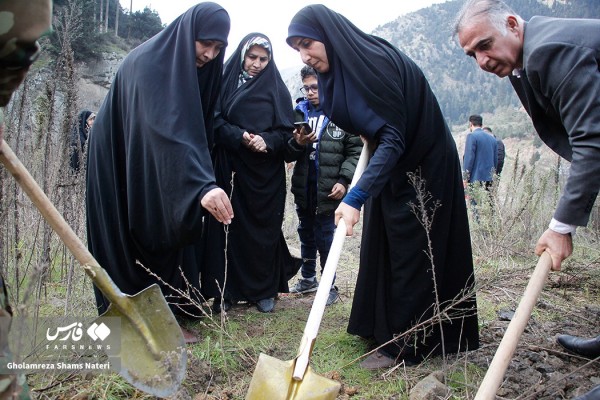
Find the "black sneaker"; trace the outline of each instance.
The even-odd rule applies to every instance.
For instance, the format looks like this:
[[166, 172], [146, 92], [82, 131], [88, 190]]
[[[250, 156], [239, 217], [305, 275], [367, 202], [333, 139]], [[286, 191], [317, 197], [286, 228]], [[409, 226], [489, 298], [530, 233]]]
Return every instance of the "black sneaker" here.
[[326, 307], [335, 303], [340, 299], [337, 287], [333, 286], [332, 286], [329, 293], [328, 298], [326, 302]]
[[273, 311], [275, 302], [275, 298], [266, 298], [268, 299], [263, 299], [258, 301], [256, 304], [258, 311], [265, 313], [269, 313]]
[[221, 312], [222, 310], [226, 312], [230, 310], [237, 302], [225, 298], [221, 304], [220, 299], [214, 299], [212, 309], [213, 309], [213, 313], [217, 314]]
[[318, 283], [316, 278], [307, 278], [309, 279], [302, 278], [296, 283], [294, 287], [290, 289], [290, 293], [296, 293], [300, 294], [309, 293], [317, 291], [318, 287]]

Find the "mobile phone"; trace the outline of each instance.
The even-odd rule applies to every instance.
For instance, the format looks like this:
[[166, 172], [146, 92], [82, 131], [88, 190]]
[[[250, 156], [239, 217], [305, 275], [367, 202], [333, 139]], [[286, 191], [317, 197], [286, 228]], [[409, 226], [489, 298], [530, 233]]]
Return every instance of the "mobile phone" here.
[[310, 134], [312, 131], [312, 129], [309, 123], [305, 121], [303, 122], [296, 122], [294, 123], [295, 127], [300, 129], [303, 128], [306, 134]]

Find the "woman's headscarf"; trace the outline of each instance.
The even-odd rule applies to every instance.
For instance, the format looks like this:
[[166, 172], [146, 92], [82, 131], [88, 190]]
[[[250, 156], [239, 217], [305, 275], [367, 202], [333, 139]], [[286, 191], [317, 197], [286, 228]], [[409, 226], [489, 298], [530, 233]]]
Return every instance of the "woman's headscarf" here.
[[[160, 87], [161, 92], [154, 94], [163, 100], [159, 106], [158, 115], [162, 114], [163, 107], [167, 106], [175, 112], [181, 113], [182, 118], [191, 118], [195, 120], [199, 117], [198, 110], [202, 110], [203, 121], [206, 128], [207, 139], [212, 145], [214, 108], [220, 87], [225, 50], [230, 28], [230, 19], [227, 11], [217, 4], [212, 2], [203, 2], [191, 8], [175, 20], [165, 29], [142, 45], [140, 50], [153, 59], [147, 59], [167, 80], [163, 82], [156, 82]], [[222, 42], [224, 46], [216, 58], [201, 68], [196, 68], [195, 63], [196, 54], [194, 42], [199, 40], [213, 40]], [[148, 80], [156, 80], [157, 76], [148, 76]], [[195, 101], [200, 95], [200, 105]], [[200, 87], [199, 92], [194, 87]]]
[[223, 87], [221, 94], [221, 113], [227, 121], [248, 130], [256, 133], [284, 127], [293, 127], [293, 118], [291, 98], [274, 60], [272, 51], [269, 51], [270, 61], [258, 75], [238, 87], [240, 77], [243, 70], [243, 60], [240, 64], [249, 48], [256, 44], [268, 49], [272, 49], [271, 43], [268, 37], [260, 33], [251, 33], [242, 39], [236, 50], [227, 61], [224, 66]]
[[261, 47], [265, 49], [268, 53], [268, 57], [269, 63], [272, 58], [272, 49], [270, 41], [266, 37], [262, 36], [254, 36], [247, 40], [242, 49], [241, 54], [241, 58], [240, 62], [242, 67], [241, 78], [242, 83], [253, 78], [244, 69], [245, 57], [250, 48], [256, 45]]
[[[402, 129], [406, 118], [400, 105], [404, 103], [404, 77], [398, 77], [403, 67], [398, 65], [411, 61], [385, 40], [365, 33], [359, 29], [346, 18], [322, 5], [311, 5], [300, 10], [293, 18], [288, 29], [288, 45], [292, 37], [305, 37], [324, 43], [330, 67], [328, 73], [319, 73], [319, 95], [322, 107], [335, 123], [345, 129], [355, 132], [357, 127], [363, 130], [362, 134], [370, 136], [385, 122]], [[367, 106], [365, 98], [370, 102]]]
[[89, 110], [82, 110], [79, 114], [77, 124], [73, 128], [71, 132], [70, 143], [70, 166], [72, 170], [77, 171], [80, 169], [80, 158], [85, 148], [86, 143], [88, 139], [89, 129], [87, 121], [93, 112]]
[[241, 64], [243, 69], [244, 59], [246, 55], [250, 48], [256, 45], [263, 48], [267, 51], [269, 62], [272, 58], [272, 48], [269, 39], [264, 36], [254, 36], [249, 39], [246, 42], [243, 46], [241, 53]]
[[79, 113], [77, 126], [73, 132], [73, 139], [76, 139], [72, 145], [78, 144], [82, 150], [88, 138], [88, 132], [89, 128], [87, 122], [89, 118], [93, 113], [92, 111], [88, 110], [84, 110]]

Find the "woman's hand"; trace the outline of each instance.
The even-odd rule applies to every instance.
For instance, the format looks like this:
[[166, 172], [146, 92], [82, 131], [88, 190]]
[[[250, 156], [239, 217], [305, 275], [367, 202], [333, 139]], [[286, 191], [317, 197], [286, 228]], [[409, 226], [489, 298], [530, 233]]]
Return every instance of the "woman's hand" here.
[[339, 220], [343, 218], [346, 225], [346, 236], [352, 236], [353, 232], [353, 226], [359, 221], [360, 215], [360, 211], [352, 207], [347, 204], [342, 202], [338, 207], [335, 212], [335, 224], [338, 225]]
[[201, 205], [210, 212], [213, 217], [219, 222], [229, 225], [234, 216], [231, 203], [227, 195], [223, 189], [219, 188], [215, 188], [207, 192], [201, 200]]
[[260, 152], [267, 153], [267, 146], [264, 140], [261, 135], [245, 132], [243, 133], [242, 142], [243, 144], [252, 151], [256, 152]]

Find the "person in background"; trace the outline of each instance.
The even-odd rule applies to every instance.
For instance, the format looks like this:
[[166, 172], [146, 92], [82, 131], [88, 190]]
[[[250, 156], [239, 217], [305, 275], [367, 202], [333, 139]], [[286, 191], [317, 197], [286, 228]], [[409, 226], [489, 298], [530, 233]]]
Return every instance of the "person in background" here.
[[494, 172], [496, 168], [498, 160], [497, 143], [495, 139], [490, 135], [482, 130], [482, 117], [479, 115], [471, 115], [469, 118], [469, 128], [470, 132], [467, 136], [465, 145], [463, 163], [463, 178], [466, 183], [471, 185], [478, 184], [484, 187], [487, 192], [492, 189]]
[[[178, 17], [162, 31], [133, 50], [121, 63], [111, 87], [97, 115], [88, 146], [87, 192], [86, 199], [88, 244], [90, 251], [124, 293], [133, 295], [154, 283], [158, 283], [174, 314], [180, 318], [198, 315], [197, 303], [203, 300], [182, 298], [176, 290], [194, 294], [199, 293], [203, 218], [208, 213], [225, 225], [231, 223], [233, 213], [228, 196], [216, 183], [210, 153], [213, 141], [214, 111], [221, 85], [224, 54], [231, 20], [225, 9], [214, 3], [198, 3]], [[103, 313], [110, 304], [96, 288], [96, 298], [99, 312]], [[192, 332], [182, 328], [187, 344], [199, 339]], [[163, 282], [158, 281], [147, 270], [158, 276]]]
[[77, 172], [80, 170], [80, 166], [85, 157], [85, 152], [90, 131], [96, 118], [96, 114], [89, 110], [84, 110], [79, 113], [77, 125], [73, 127], [70, 144], [71, 153], [70, 158], [70, 167], [73, 172]]
[[[389, 367], [397, 363], [414, 364], [431, 355], [477, 349], [479, 340], [470, 233], [457, 148], [437, 101], [422, 71], [409, 57], [383, 39], [364, 33], [343, 16], [322, 5], [311, 5], [300, 10], [293, 18], [288, 29], [287, 43], [299, 53], [302, 61], [317, 70], [320, 104], [324, 112], [340, 129], [358, 135], [377, 145], [361, 178], [345, 196], [335, 212], [336, 223], [343, 218], [350, 236], [365, 204], [359, 270], [348, 328], [348, 332], [373, 342], [377, 348], [360, 365], [368, 369]], [[418, 216], [419, 193], [429, 198], [424, 213], [435, 207], [435, 218], [423, 226]], [[421, 322], [429, 321], [425, 329], [413, 329]], [[434, 318], [439, 312], [444, 315], [443, 322]]]
[[[354, 174], [362, 146], [361, 137], [343, 131], [325, 116], [319, 102], [317, 73], [311, 66], [304, 66], [300, 73], [302, 84], [301, 90], [305, 98], [299, 99], [295, 109], [297, 121], [307, 121], [313, 131], [307, 132], [297, 128], [294, 132], [294, 138], [289, 141], [289, 149], [296, 161], [291, 181], [291, 190], [294, 196], [299, 223], [297, 230], [300, 238], [302, 259], [301, 278], [289, 292], [296, 293], [307, 293], [317, 291], [316, 267], [317, 249], [320, 256], [321, 273], [324, 268], [335, 231], [335, 221], [334, 212], [345, 194]], [[337, 287], [332, 286], [326, 304], [331, 305], [339, 299]]]
[[226, 232], [213, 219], [209, 218], [206, 238], [210, 243], [206, 251], [206, 272], [202, 277], [202, 289], [205, 298], [214, 298], [213, 310], [217, 312], [228, 309], [239, 301], [252, 302], [261, 313], [273, 312], [278, 292], [288, 292], [287, 280], [297, 271], [296, 262], [290, 254], [282, 232], [286, 192], [285, 171], [285, 152], [288, 141], [292, 136], [294, 118], [289, 92], [274, 62], [271, 41], [263, 33], [251, 33], [242, 39], [224, 66], [223, 82], [215, 125], [215, 146], [213, 153], [217, 182], [229, 193], [236, 217]]
[[[0, 59], [0, 145], [4, 139], [4, 126], [3, 110], [9, 103], [13, 94], [19, 87], [24, 80], [32, 64], [37, 58], [41, 50], [37, 40], [51, 29], [52, 9], [52, 2], [48, 0], [3, 0], [0, 5]], [[0, 326], [0, 372], [0, 399], [26, 399], [30, 398], [24, 374], [4, 373], [6, 365], [12, 358], [8, 342], [8, 336], [12, 312], [8, 299], [8, 295], [4, 278], [0, 272], [0, 318], [2, 322]]]
[[[538, 239], [534, 252], [539, 256], [546, 250], [552, 258], [552, 270], [560, 271], [562, 262], [571, 255], [576, 227], [587, 225], [600, 188], [600, 80], [600, 19], [566, 19], [536, 16], [526, 21], [501, 0], [467, 0], [457, 15], [454, 28], [459, 42], [466, 55], [472, 57], [484, 71], [492, 73], [501, 78], [507, 77], [528, 113], [539, 136], [552, 150], [571, 163], [569, 175], [547, 230]], [[566, 335], [558, 343], [577, 352], [583, 339], [573, 336]], [[595, 356], [600, 355], [600, 339], [596, 338], [585, 342], [595, 349]], [[600, 386], [598, 386], [581, 399], [597, 399], [600, 394]]]
[[503, 169], [505, 156], [505, 146], [502, 140], [494, 134], [491, 128], [486, 126], [481, 129], [486, 132], [493, 136], [496, 140], [497, 144], [497, 162], [495, 170], [498, 177], [501, 175]]

